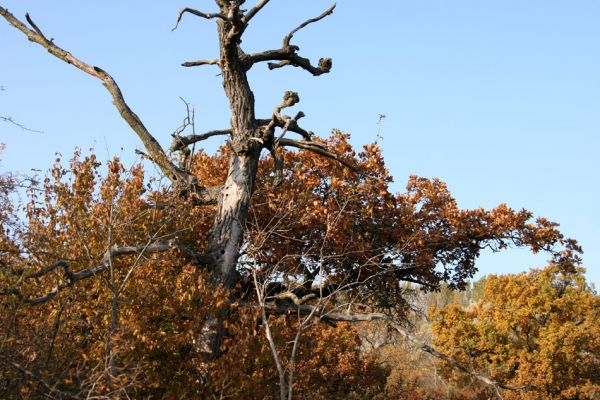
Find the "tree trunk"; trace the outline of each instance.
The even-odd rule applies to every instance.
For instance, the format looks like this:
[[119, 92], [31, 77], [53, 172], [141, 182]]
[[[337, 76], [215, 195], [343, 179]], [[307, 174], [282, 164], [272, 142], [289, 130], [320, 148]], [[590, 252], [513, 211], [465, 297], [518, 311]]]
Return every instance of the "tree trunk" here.
[[[228, 289], [233, 288], [239, 279], [237, 268], [241, 245], [243, 244], [245, 224], [254, 188], [254, 184], [261, 152], [263, 146], [260, 140], [255, 140], [259, 133], [254, 108], [254, 97], [248, 82], [245, 68], [240, 59], [239, 38], [230, 38], [232, 22], [219, 20], [218, 24], [220, 44], [220, 56], [219, 63], [222, 73], [224, 89], [229, 101], [231, 111], [232, 153], [227, 177], [218, 199], [215, 219], [209, 236], [208, 251], [213, 260], [212, 270], [215, 274], [215, 284], [219, 284]], [[210, 358], [217, 358], [221, 353], [221, 345], [226, 332], [223, 322], [228, 316], [226, 310], [217, 316], [216, 328], [210, 341]]]
[[239, 275], [236, 269], [239, 256], [239, 249], [243, 241], [245, 223], [249, 208], [260, 155], [260, 148], [256, 147], [248, 154], [234, 154], [231, 159], [227, 178], [219, 199], [214, 224], [211, 231], [208, 251], [216, 263], [213, 267], [218, 279], [223, 286], [228, 289], [232, 288], [237, 281]]
[[262, 146], [259, 141], [251, 140], [258, 134], [254, 108], [254, 96], [250, 88], [244, 66], [240, 59], [239, 38], [231, 38], [232, 22], [220, 20], [218, 25], [220, 44], [220, 56], [219, 63], [222, 73], [224, 90], [229, 100], [231, 113], [232, 146], [233, 152], [226, 181], [219, 197], [216, 215], [209, 239], [208, 250], [214, 261], [213, 270], [221, 284], [228, 289], [233, 287], [237, 281], [238, 274], [236, 268], [239, 256], [239, 249], [243, 241], [244, 227], [250, 204]]

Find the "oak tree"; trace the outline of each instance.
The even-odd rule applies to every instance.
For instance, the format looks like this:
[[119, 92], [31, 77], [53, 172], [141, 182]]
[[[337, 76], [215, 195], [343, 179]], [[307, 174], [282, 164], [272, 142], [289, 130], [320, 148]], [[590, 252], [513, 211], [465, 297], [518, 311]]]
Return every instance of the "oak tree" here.
[[[401, 282], [412, 282], [432, 291], [442, 283], [461, 289], [476, 271], [476, 259], [485, 247], [497, 251], [513, 245], [549, 252], [556, 267], [571, 272], [579, 262], [577, 242], [562, 236], [553, 222], [501, 205], [491, 210], [461, 210], [441, 180], [410, 177], [405, 193], [392, 194], [388, 186], [392, 182], [376, 143], [356, 153], [340, 131], [324, 139], [301, 127], [299, 121], [305, 114], [285, 115], [284, 110], [299, 103], [299, 94], [287, 91], [269, 118], [257, 118], [247, 71], [266, 61], [268, 68], [298, 67], [316, 76], [331, 72], [332, 60], [324, 57], [315, 63], [301, 56], [292, 40], [298, 31], [332, 14], [336, 5], [299, 25], [284, 37], [280, 48], [254, 53], [244, 52], [242, 38], [251, 21], [270, 1], [261, 0], [244, 10], [244, 0], [215, 0], [217, 11], [209, 13], [186, 7], [177, 14], [177, 24], [188, 15], [216, 21], [219, 58], [183, 63], [185, 67], [217, 65], [232, 114], [228, 128], [184, 137], [177, 131], [169, 150], [182, 156], [177, 164], [127, 103], [115, 79], [102, 68], [84, 62], [48, 38], [28, 14], [23, 22], [0, 6], [0, 16], [55, 57], [102, 81], [119, 113], [144, 144], [147, 156], [171, 183], [166, 187], [146, 186], [142, 169], [136, 166], [127, 173], [118, 160], [108, 163], [108, 176], [100, 177], [96, 158], [75, 156], [68, 169], [57, 163], [42, 186], [31, 190], [26, 223], [7, 237], [2, 259], [7, 324], [7, 337], [22, 338], [23, 347], [16, 346], [12, 365], [47, 389], [60, 390], [47, 382], [59, 376], [36, 364], [47, 376], [23, 367], [23, 362], [33, 363], [42, 352], [48, 361], [57, 355], [57, 346], [65, 346], [61, 357], [71, 375], [62, 378], [65, 392], [90, 388], [93, 374], [76, 361], [107, 353], [108, 391], [114, 390], [116, 378], [123, 379], [119, 387], [135, 386], [135, 374], [118, 374], [127, 364], [152, 366], [142, 372], [145, 390], [188, 390], [193, 382], [220, 381], [210, 366], [228, 357], [227, 348], [253, 331], [258, 303], [269, 320], [288, 315], [308, 316], [310, 324], [301, 329], [313, 332], [316, 321], [335, 323], [382, 319], [409, 337], [399, 323], [407, 307]], [[214, 157], [189, 148], [195, 143], [215, 135], [226, 136], [227, 143]], [[32, 325], [56, 326], [37, 336], [27, 328]], [[93, 297], [100, 299], [101, 308], [89, 308]], [[66, 337], [76, 338], [80, 346], [69, 346]], [[71, 321], [66, 332], [60, 332], [65, 318]], [[425, 344], [422, 350], [444, 357]], [[132, 348], [147, 354], [134, 357]]]

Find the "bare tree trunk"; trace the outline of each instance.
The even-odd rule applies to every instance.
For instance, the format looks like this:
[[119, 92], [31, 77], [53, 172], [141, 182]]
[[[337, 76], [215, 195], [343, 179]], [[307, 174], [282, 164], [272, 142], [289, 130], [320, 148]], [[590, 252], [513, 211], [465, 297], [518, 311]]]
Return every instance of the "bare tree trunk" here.
[[234, 286], [237, 280], [236, 266], [239, 256], [239, 249], [243, 240], [243, 232], [251, 200], [262, 145], [259, 141], [253, 140], [258, 132], [254, 108], [254, 96], [250, 88], [244, 66], [240, 59], [239, 39], [229, 37], [232, 27], [232, 22], [220, 20], [218, 24], [220, 43], [220, 57], [219, 61], [223, 78], [223, 86], [230, 103], [231, 117], [232, 144], [233, 152], [226, 181], [218, 199], [218, 206], [208, 245], [208, 251], [214, 261], [213, 269], [217, 274], [218, 279], [223, 286], [228, 289]]
[[208, 251], [215, 263], [213, 269], [217, 274], [218, 279], [223, 286], [228, 289], [232, 288], [238, 280], [238, 274], [236, 267], [239, 256], [239, 249], [243, 241], [244, 227], [250, 204], [260, 153], [260, 147], [249, 154], [234, 154], [231, 159], [227, 178], [219, 199], [214, 224], [210, 234], [210, 239]]
[[[226, 181], [218, 201], [218, 205], [214, 223], [210, 233], [209, 240], [208, 252], [214, 262], [212, 269], [215, 274], [215, 285], [221, 285], [227, 289], [233, 289], [239, 278], [239, 273], [236, 268], [238, 263], [240, 247], [243, 241], [244, 227], [250, 204], [260, 153], [260, 148], [256, 148], [252, 153], [232, 156]], [[214, 359], [221, 355], [221, 347], [226, 331], [223, 322], [229, 317], [226, 310], [216, 317], [217, 321], [208, 321], [217, 329], [209, 333], [210, 347], [209, 358]]]
[[[220, 55], [219, 64], [222, 72], [224, 89], [229, 101], [231, 112], [231, 125], [232, 153], [227, 177], [217, 201], [217, 209], [214, 222], [209, 236], [208, 251], [213, 261], [212, 269], [216, 275], [216, 284], [220, 284], [227, 289], [233, 288], [239, 279], [239, 273], [236, 269], [244, 236], [244, 229], [254, 187], [254, 184], [263, 143], [255, 138], [259, 132], [254, 109], [254, 96], [247, 79], [245, 67], [240, 59], [239, 38], [231, 38], [232, 21], [219, 20], [218, 25], [220, 44]], [[228, 318], [226, 310], [217, 318], [216, 331], [212, 333], [210, 348], [210, 358], [217, 358], [221, 353], [221, 347], [226, 331], [222, 321]]]

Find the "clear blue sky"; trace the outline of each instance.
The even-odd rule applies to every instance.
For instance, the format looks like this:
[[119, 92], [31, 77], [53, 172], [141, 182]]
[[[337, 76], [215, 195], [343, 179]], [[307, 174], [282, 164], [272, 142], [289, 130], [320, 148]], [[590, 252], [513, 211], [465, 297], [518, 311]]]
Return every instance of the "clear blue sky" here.
[[[325, 136], [334, 127], [352, 134], [356, 146], [375, 140], [379, 113], [387, 115], [381, 127], [386, 162], [395, 179], [394, 190], [401, 191], [410, 173], [445, 180], [462, 207], [492, 207], [503, 201], [515, 209], [526, 208], [560, 223], [565, 234], [578, 239], [585, 249], [584, 260], [590, 280], [600, 286], [600, 213], [598, 203], [600, 195], [600, 1], [524, 0], [412, 0], [340, 0], [334, 14], [318, 24], [312, 25], [294, 36], [303, 54], [315, 59], [326, 56], [334, 58], [332, 73], [316, 78], [292, 68], [269, 72], [265, 66], [254, 67], [250, 74], [259, 116], [268, 116], [286, 89], [298, 91], [302, 100], [298, 108], [307, 113], [303, 125]], [[178, 95], [195, 105], [198, 125], [207, 130], [228, 126], [228, 108], [215, 67], [181, 68], [180, 62], [217, 56], [214, 22], [187, 15], [177, 31], [171, 32], [179, 7], [188, 6], [214, 11], [213, 1], [132, 1], [0, 0], [1, 4], [22, 19], [28, 11], [46, 35], [77, 56], [110, 72], [118, 80], [127, 100], [155, 136], [167, 147], [172, 130], [180, 124], [184, 111]], [[134, 161], [133, 150], [142, 145], [117, 114], [105, 89], [94, 79], [52, 57], [2, 20], [0, 24], [0, 83], [6, 90], [0, 93], [0, 115], [9, 115], [44, 134], [27, 133], [7, 124], [0, 125], [0, 141], [8, 145], [2, 156], [2, 170], [46, 169], [53, 162], [55, 150], [70, 156], [75, 146], [94, 147], [101, 159], [120, 154], [125, 161]], [[319, 14], [331, 4], [320, 0], [272, 0], [248, 30], [244, 43], [247, 51], [279, 47], [282, 36], [302, 21]], [[545, 265], [545, 256], [533, 256], [524, 251], [511, 251], [498, 255], [483, 255], [479, 264], [482, 273], [507, 273]], [[219, 145], [217, 139], [205, 143], [209, 151]]]

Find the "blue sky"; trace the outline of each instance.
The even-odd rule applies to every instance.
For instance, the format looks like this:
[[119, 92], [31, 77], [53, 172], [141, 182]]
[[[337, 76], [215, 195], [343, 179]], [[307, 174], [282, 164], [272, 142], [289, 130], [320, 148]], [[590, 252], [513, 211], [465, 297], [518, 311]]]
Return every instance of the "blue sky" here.
[[[600, 213], [599, 209], [600, 127], [600, 1], [517, 0], [410, 0], [340, 0], [334, 15], [297, 33], [293, 41], [301, 47], [301, 53], [314, 59], [325, 56], [334, 58], [332, 73], [316, 78], [292, 67], [270, 72], [265, 66], [256, 66], [250, 74], [259, 116], [268, 116], [286, 90], [298, 91], [302, 100], [297, 108], [307, 113], [302, 125], [325, 136], [335, 127], [351, 134], [357, 147], [376, 139], [379, 113], [387, 115], [380, 127], [387, 164], [395, 180], [394, 191], [402, 191], [409, 174], [443, 179], [463, 208], [492, 207], [503, 202], [516, 209], [525, 208], [560, 223], [564, 233], [579, 240], [585, 249], [584, 260], [589, 280], [600, 286]], [[228, 108], [216, 67], [180, 68], [181, 62], [218, 55], [214, 23], [187, 15], [176, 31], [171, 32], [178, 9], [186, 5], [214, 12], [213, 2], [84, 1], [0, 0], [0, 4], [22, 19], [27, 11], [46, 35], [78, 57], [107, 70], [117, 79], [129, 104], [162, 144], [168, 146], [171, 132], [179, 125], [185, 113], [179, 95], [195, 106], [198, 126], [205, 131], [228, 126]], [[2, 170], [46, 169], [52, 164], [56, 150], [69, 157], [75, 147], [94, 148], [101, 159], [119, 155], [127, 162], [134, 162], [133, 150], [142, 146], [116, 112], [104, 87], [96, 80], [55, 59], [0, 20], [0, 86], [0, 115], [8, 115], [44, 133], [28, 133], [8, 124], [0, 124], [0, 141], [8, 145], [2, 156]], [[331, 4], [320, 0], [273, 0], [251, 25], [243, 43], [247, 52], [279, 47], [283, 36], [305, 19], [318, 15]], [[479, 263], [481, 274], [514, 272], [545, 265], [545, 256], [514, 250], [499, 254], [484, 254]], [[220, 142], [216, 137], [205, 144], [211, 152]]]

